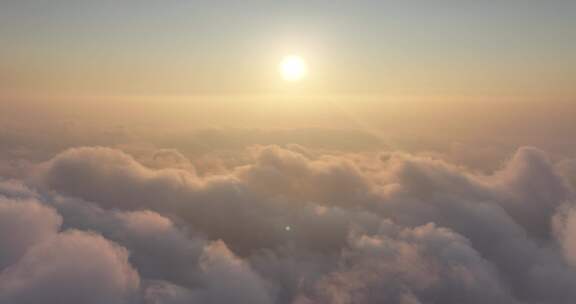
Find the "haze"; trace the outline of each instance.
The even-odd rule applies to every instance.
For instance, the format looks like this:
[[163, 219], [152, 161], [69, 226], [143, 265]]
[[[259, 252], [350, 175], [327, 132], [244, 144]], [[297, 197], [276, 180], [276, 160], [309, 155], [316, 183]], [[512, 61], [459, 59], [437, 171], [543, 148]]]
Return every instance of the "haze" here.
[[0, 3], [0, 304], [188, 304], [192, 303], [303, 304], [476, 304], [572, 304], [576, 296], [576, 146], [573, 139], [576, 128], [576, 1], [295, 1], [7, 0]]

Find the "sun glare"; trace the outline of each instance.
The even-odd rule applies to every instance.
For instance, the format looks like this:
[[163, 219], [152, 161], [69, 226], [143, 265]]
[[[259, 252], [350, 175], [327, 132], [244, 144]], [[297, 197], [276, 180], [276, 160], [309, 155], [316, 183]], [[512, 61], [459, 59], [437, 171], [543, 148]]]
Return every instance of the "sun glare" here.
[[298, 81], [302, 79], [306, 76], [307, 71], [307, 67], [305, 61], [299, 56], [295, 55], [291, 55], [283, 58], [280, 64], [280, 72], [284, 80], [289, 81]]

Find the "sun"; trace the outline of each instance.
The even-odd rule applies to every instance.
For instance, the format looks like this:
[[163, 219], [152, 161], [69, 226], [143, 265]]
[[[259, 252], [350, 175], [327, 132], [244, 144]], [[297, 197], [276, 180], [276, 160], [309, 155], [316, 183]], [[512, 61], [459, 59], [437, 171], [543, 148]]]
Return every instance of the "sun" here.
[[279, 68], [282, 78], [287, 81], [297, 81], [302, 80], [306, 76], [307, 72], [307, 67], [306, 63], [300, 56], [294, 55], [290, 55], [285, 57], [281, 60]]

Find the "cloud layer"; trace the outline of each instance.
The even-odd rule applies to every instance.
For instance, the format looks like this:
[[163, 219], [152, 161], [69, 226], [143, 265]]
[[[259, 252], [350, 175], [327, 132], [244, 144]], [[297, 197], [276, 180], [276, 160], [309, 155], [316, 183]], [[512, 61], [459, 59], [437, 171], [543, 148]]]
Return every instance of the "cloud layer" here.
[[398, 152], [342, 152], [292, 145], [253, 146], [223, 160], [221, 155], [210, 156], [215, 169], [196, 170], [196, 163], [174, 150], [160, 150], [146, 165], [121, 150], [103, 147], [72, 148], [29, 166], [19, 179], [2, 179], [0, 187], [0, 303], [124, 303], [129, 304], [228, 303], [275, 303], [296, 304], [319, 303], [527, 303], [572, 303], [576, 295], [576, 221], [573, 160], [552, 162], [544, 152], [534, 148], [520, 148], [503, 167], [487, 175], [434, 158]]

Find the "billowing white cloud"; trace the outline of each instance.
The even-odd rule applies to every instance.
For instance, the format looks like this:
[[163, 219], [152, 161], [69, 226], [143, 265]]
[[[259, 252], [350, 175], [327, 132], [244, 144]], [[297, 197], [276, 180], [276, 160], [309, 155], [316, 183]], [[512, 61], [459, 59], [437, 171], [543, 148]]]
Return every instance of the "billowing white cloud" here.
[[0, 270], [14, 263], [32, 246], [56, 234], [60, 226], [62, 219], [52, 208], [45, 206], [38, 202], [32, 199], [21, 200], [19, 199], [11, 199], [0, 196], [0, 249]]
[[[72, 148], [31, 169], [21, 181], [0, 182], [0, 228], [0, 244], [7, 249], [0, 256], [0, 303], [32, 303], [40, 297], [58, 302], [175, 304], [184, 303], [401, 303], [571, 303], [576, 296], [576, 250], [572, 240], [576, 235], [573, 207], [574, 191], [568, 182], [566, 164], [553, 163], [544, 152], [534, 148], [520, 148], [504, 166], [491, 174], [479, 173], [437, 158], [391, 151], [358, 153], [322, 150], [294, 145], [281, 146], [255, 146], [241, 152], [237, 160], [205, 175], [194, 169], [194, 161], [173, 150], [161, 150], [147, 166], [119, 149], [103, 148]], [[84, 301], [88, 288], [99, 293]], [[67, 285], [78, 287], [68, 291], [60, 289]]]
[[128, 264], [128, 254], [125, 249], [95, 234], [72, 230], [51, 237], [30, 248], [17, 262], [4, 270], [0, 275], [0, 303], [71, 303], [110, 303], [115, 304], [128, 303], [136, 296], [139, 285], [139, 278], [137, 272]]

